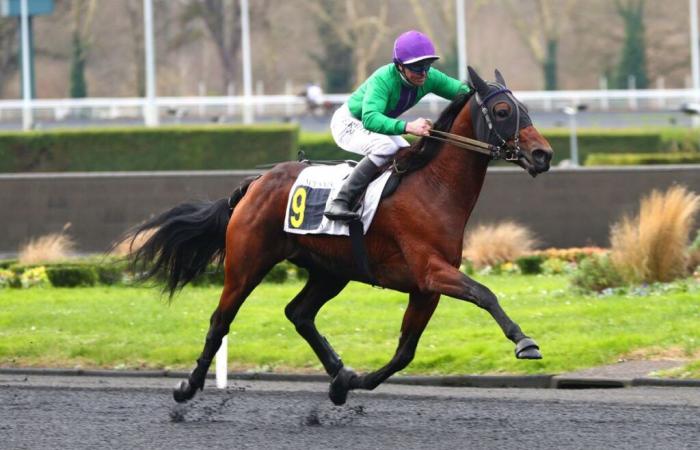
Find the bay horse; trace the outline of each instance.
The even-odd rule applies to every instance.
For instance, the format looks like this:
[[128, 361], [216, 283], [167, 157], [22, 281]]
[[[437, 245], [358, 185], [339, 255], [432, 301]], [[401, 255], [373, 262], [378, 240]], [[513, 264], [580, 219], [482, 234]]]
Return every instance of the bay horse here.
[[[488, 155], [463, 149], [452, 143], [422, 137], [409, 148], [421, 162], [415, 170], [406, 174], [393, 195], [383, 200], [365, 236], [367, 262], [375, 283], [382, 287], [408, 293], [408, 303], [401, 326], [398, 346], [392, 359], [379, 370], [361, 375], [345, 367], [339, 356], [315, 327], [315, 318], [321, 307], [340, 292], [352, 280], [368, 283], [367, 273], [355, 264], [350, 239], [344, 236], [290, 234], [283, 231], [288, 194], [297, 176], [308, 164], [301, 162], [281, 163], [257, 178], [244, 181], [231, 197], [212, 202], [183, 203], [132, 229], [125, 237], [132, 240], [145, 231], [154, 233], [131, 256], [132, 263], [143, 270], [144, 276], [165, 279], [170, 295], [202, 273], [213, 259], [224, 263], [225, 279], [219, 302], [211, 317], [203, 349], [191, 374], [176, 387], [173, 393], [176, 402], [187, 401], [203, 388], [207, 371], [241, 305], [272, 267], [285, 259], [308, 270], [309, 276], [305, 286], [285, 308], [285, 314], [316, 354], [330, 378], [329, 398], [336, 406], [345, 403], [349, 390], [373, 389], [412, 361], [420, 337], [443, 295], [470, 302], [488, 311], [507, 337], [515, 344], [515, 356], [520, 359], [540, 359], [539, 348], [503, 310], [493, 292], [459, 270], [465, 227], [480, 194], [490, 159]], [[496, 70], [496, 82], [485, 82], [470, 66], [469, 71], [474, 94], [458, 97], [443, 111], [433, 129], [488, 143], [515, 156], [510, 160], [534, 176], [548, 170], [553, 152], [548, 142], [531, 124], [527, 109], [509, 91], [501, 74]]]

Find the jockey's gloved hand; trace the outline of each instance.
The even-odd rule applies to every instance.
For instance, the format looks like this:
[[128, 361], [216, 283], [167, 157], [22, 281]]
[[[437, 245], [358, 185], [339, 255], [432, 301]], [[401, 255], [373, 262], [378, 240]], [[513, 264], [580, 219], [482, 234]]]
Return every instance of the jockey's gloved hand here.
[[432, 128], [432, 122], [424, 118], [419, 118], [406, 124], [405, 132], [417, 136], [428, 136], [430, 131]]

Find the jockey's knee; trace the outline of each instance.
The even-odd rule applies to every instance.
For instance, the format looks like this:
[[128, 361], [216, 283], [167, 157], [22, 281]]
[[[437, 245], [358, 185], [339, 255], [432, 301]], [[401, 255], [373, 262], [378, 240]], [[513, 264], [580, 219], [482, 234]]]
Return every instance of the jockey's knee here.
[[366, 153], [368, 157], [375, 165], [380, 166], [384, 165], [387, 162], [396, 154], [400, 147], [388, 138], [387, 140], [380, 142], [374, 142], [371, 148]]
[[384, 165], [390, 158], [390, 157], [371, 154], [367, 156], [369, 159], [375, 166], [380, 167]]

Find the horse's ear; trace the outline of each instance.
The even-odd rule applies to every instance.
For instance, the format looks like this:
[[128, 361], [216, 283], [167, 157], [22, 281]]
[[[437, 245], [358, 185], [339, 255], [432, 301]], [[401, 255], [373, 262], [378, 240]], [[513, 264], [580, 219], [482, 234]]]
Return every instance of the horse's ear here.
[[469, 78], [472, 83], [476, 89], [478, 94], [482, 97], [488, 95], [490, 89], [486, 83], [477, 73], [471, 66], [468, 66]]
[[500, 84], [505, 87], [506, 85], [506, 83], [502, 75], [498, 69], [495, 69], [495, 80]]

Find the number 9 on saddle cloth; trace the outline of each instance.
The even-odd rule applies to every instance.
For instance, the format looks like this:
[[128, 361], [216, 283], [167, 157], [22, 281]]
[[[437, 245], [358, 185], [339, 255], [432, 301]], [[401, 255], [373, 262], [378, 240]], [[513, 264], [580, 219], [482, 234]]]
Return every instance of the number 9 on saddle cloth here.
[[[311, 166], [305, 169], [299, 174], [288, 195], [287, 207], [283, 231], [295, 234], [311, 234], [350, 235], [348, 223], [339, 221], [328, 220], [323, 214], [327, 203], [336, 196], [347, 176], [351, 173], [353, 168], [349, 164], [345, 163], [333, 166]], [[385, 186], [392, 172], [386, 171], [371, 182], [365, 193], [360, 209], [363, 226], [363, 233], [366, 233], [376, 212]]]

